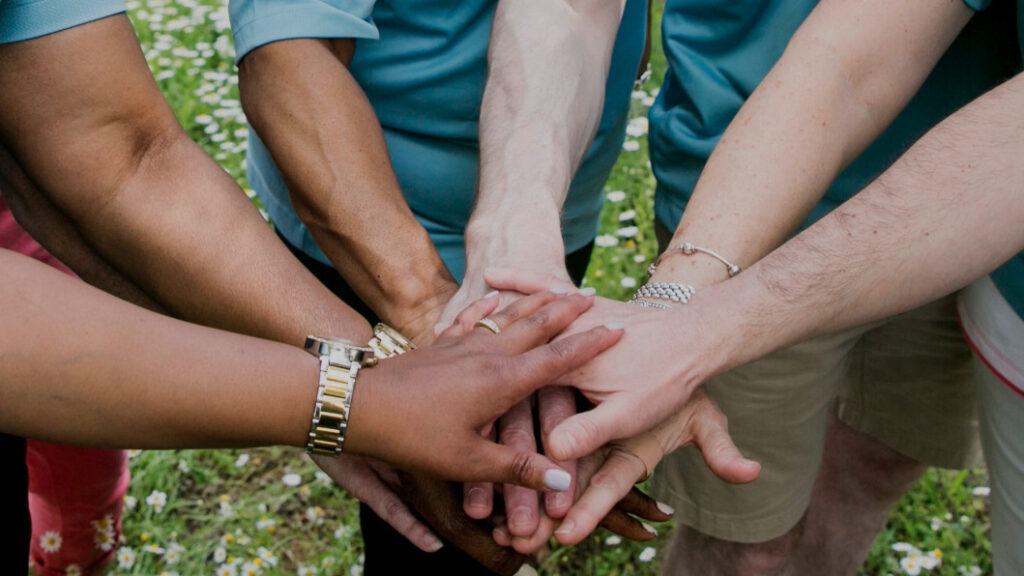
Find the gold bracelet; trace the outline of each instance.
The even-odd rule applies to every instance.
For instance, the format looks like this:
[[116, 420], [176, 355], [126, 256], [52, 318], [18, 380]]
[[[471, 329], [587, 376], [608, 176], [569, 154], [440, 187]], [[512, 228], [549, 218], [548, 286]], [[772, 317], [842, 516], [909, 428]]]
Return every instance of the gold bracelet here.
[[348, 341], [308, 336], [303, 349], [319, 358], [320, 366], [317, 394], [306, 447], [307, 453], [334, 456], [342, 453], [356, 379], [361, 368], [374, 366], [376, 360], [372, 349]]

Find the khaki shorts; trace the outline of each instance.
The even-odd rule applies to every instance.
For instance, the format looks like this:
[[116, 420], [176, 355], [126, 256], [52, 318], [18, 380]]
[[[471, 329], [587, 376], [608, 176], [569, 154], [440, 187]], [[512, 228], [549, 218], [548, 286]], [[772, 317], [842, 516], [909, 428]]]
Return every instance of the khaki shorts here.
[[878, 323], [801, 343], [717, 377], [707, 383], [707, 390], [729, 418], [730, 432], [744, 455], [762, 463], [761, 477], [750, 485], [732, 486], [711, 475], [696, 449], [681, 449], [665, 459], [654, 474], [654, 494], [675, 507], [677, 520], [715, 538], [738, 542], [761, 542], [783, 535], [798, 522], [806, 510], [821, 458], [829, 411], [836, 407], [841, 421], [876, 438], [901, 453], [929, 465], [951, 468], [973, 466], [980, 463], [976, 410], [971, 374], [971, 353], [959, 330], [953, 296]]

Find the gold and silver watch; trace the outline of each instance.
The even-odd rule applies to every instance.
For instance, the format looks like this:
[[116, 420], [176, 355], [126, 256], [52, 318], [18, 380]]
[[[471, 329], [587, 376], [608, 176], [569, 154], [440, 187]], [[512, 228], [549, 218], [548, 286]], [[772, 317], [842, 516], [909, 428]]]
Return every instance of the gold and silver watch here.
[[369, 343], [369, 347], [374, 351], [376, 358], [383, 359], [403, 354], [416, 349], [416, 346], [409, 340], [393, 328], [383, 323], [378, 323], [374, 328], [374, 334]]
[[345, 340], [308, 336], [303, 347], [306, 351], [319, 358], [320, 368], [316, 401], [306, 447], [308, 453], [321, 455], [336, 456], [342, 453], [356, 378], [361, 368], [374, 366], [378, 362], [373, 349]]

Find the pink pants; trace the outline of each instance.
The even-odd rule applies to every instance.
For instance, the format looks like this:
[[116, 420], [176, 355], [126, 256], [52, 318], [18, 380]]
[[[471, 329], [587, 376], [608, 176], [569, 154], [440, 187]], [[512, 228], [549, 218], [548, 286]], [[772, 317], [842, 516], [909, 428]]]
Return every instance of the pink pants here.
[[[29, 504], [32, 521], [30, 562], [36, 574], [48, 576], [68, 573], [95, 574], [113, 558], [120, 534], [120, 520], [122, 503], [129, 481], [126, 452], [122, 451], [66, 446], [28, 439], [26, 461], [29, 473]], [[67, 273], [72, 273], [33, 240], [15, 221], [4, 199], [0, 195], [0, 247], [33, 257]]]

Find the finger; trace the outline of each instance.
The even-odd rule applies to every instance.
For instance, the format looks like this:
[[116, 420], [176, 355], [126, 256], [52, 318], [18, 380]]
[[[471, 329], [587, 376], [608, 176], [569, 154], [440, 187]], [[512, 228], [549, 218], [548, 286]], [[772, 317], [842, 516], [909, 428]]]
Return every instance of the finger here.
[[674, 510], [669, 506], [654, 499], [635, 486], [616, 504], [616, 509], [628, 514], [639, 517], [645, 520], [661, 523], [670, 520], [674, 514]]
[[499, 303], [498, 292], [494, 291], [481, 298], [473, 302], [457, 314], [451, 325], [439, 333], [439, 338], [452, 338], [460, 336], [471, 331], [475, 325], [476, 321], [486, 317], [496, 309]]
[[[468, 517], [478, 520], [487, 519], [493, 512], [493, 503], [494, 487], [493, 483], [476, 482], [464, 483], [463, 507]], [[496, 428], [492, 422], [481, 432], [481, 436], [493, 442], [496, 436]]]
[[512, 536], [509, 532], [507, 526], [507, 519], [503, 516], [494, 516], [492, 518], [494, 522], [494, 526], [492, 530], [492, 537], [497, 544], [504, 547], [512, 547]]
[[618, 508], [614, 508], [600, 521], [599, 525], [618, 535], [628, 539], [641, 542], [650, 540], [657, 536], [657, 530], [651, 526], [631, 516], [624, 511]]
[[382, 519], [416, 546], [425, 552], [435, 552], [443, 547], [442, 541], [423, 523], [417, 519], [403, 501], [393, 492], [385, 488], [383, 484], [371, 484], [365, 486], [359, 499], [365, 503]]
[[[515, 309], [513, 304], [490, 316], [490, 319], [498, 323], [502, 329], [501, 337], [505, 350], [516, 353], [526, 351], [549, 341], [564, 330], [575, 320], [593, 305], [594, 300], [592, 292], [588, 291], [547, 301], [544, 306], [528, 314], [523, 314], [521, 309]], [[527, 300], [544, 296], [553, 292], [541, 292], [521, 299]]]
[[458, 474], [471, 481], [489, 481], [515, 485], [540, 491], [563, 491], [568, 489], [571, 483], [571, 476], [549, 459], [533, 450], [519, 450], [484, 440], [478, 437], [466, 447], [468, 458]]
[[546, 451], [552, 458], [562, 461], [581, 457], [596, 450], [613, 440], [619, 438], [627, 438], [641, 433], [640, 423], [635, 416], [635, 412], [629, 402], [614, 398], [598, 405], [593, 409], [574, 415], [555, 427], [548, 436]]
[[512, 536], [512, 545], [513, 549], [521, 554], [531, 554], [547, 544], [556, 526], [556, 520], [546, 516], [542, 515], [538, 523], [538, 529], [531, 534], [526, 536]]
[[488, 286], [498, 290], [510, 290], [528, 294], [554, 289], [563, 289], [571, 292], [575, 290], [575, 285], [551, 274], [521, 270], [513, 268], [492, 267], [484, 270], [484, 279]]
[[[511, 535], [522, 537], [529, 536], [537, 530], [539, 518], [539, 501], [537, 492], [514, 485], [507, 485], [504, 491], [505, 508], [508, 518], [508, 528]], [[501, 444], [520, 451], [538, 451], [534, 435], [532, 414], [529, 399], [517, 403], [501, 420], [499, 437]]]
[[630, 492], [637, 478], [645, 473], [645, 466], [639, 458], [628, 452], [617, 449], [609, 451], [606, 461], [592, 477], [583, 494], [570, 510], [554, 534], [559, 543], [569, 545], [578, 543], [595, 529], [602, 520], [616, 505], [624, 497]]
[[697, 446], [710, 470], [724, 481], [736, 484], [749, 483], [756, 479], [760, 472], [760, 463], [744, 458], [728, 433], [727, 419], [710, 398], [699, 388], [691, 400], [695, 411], [691, 419], [693, 430], [693, 443]]
[[[541, 445], [545, 446], [547, 442], [547, 435], [561, 422], [576, 413], [576, 402], [572, 389], [560, 386], [544, 387], [538, 391], [538, 419], [540, 424], [541, 438]], [[573, 484], [568, 491], [549, 493], [545, 494], [545, 514], [551, 518], [560, 519], [567, 513], [573, 502], [577, 478], [578, 460], [555, 461], [573, 476]]]
[[[622, 329], [599, 326], [578, 334], [574, 334], [531, 350], [519, 356], [508, 359], [503, 366], [503, 387], [488, 397], [490, 401], [496, 403], [494, 409], [500, 412], [545, 385], [555, 382], [567, 372], [581, 366], [620, 340], [623, 334]], [[558, 460], [566, 461], [575, 459], [579, 453], [569, 454], [567, 449], [557, 456]], [[553, 434], [565, 424], [555, 427]], [[570, 422], [579, 415], [567, 419], [566, 423]]]

